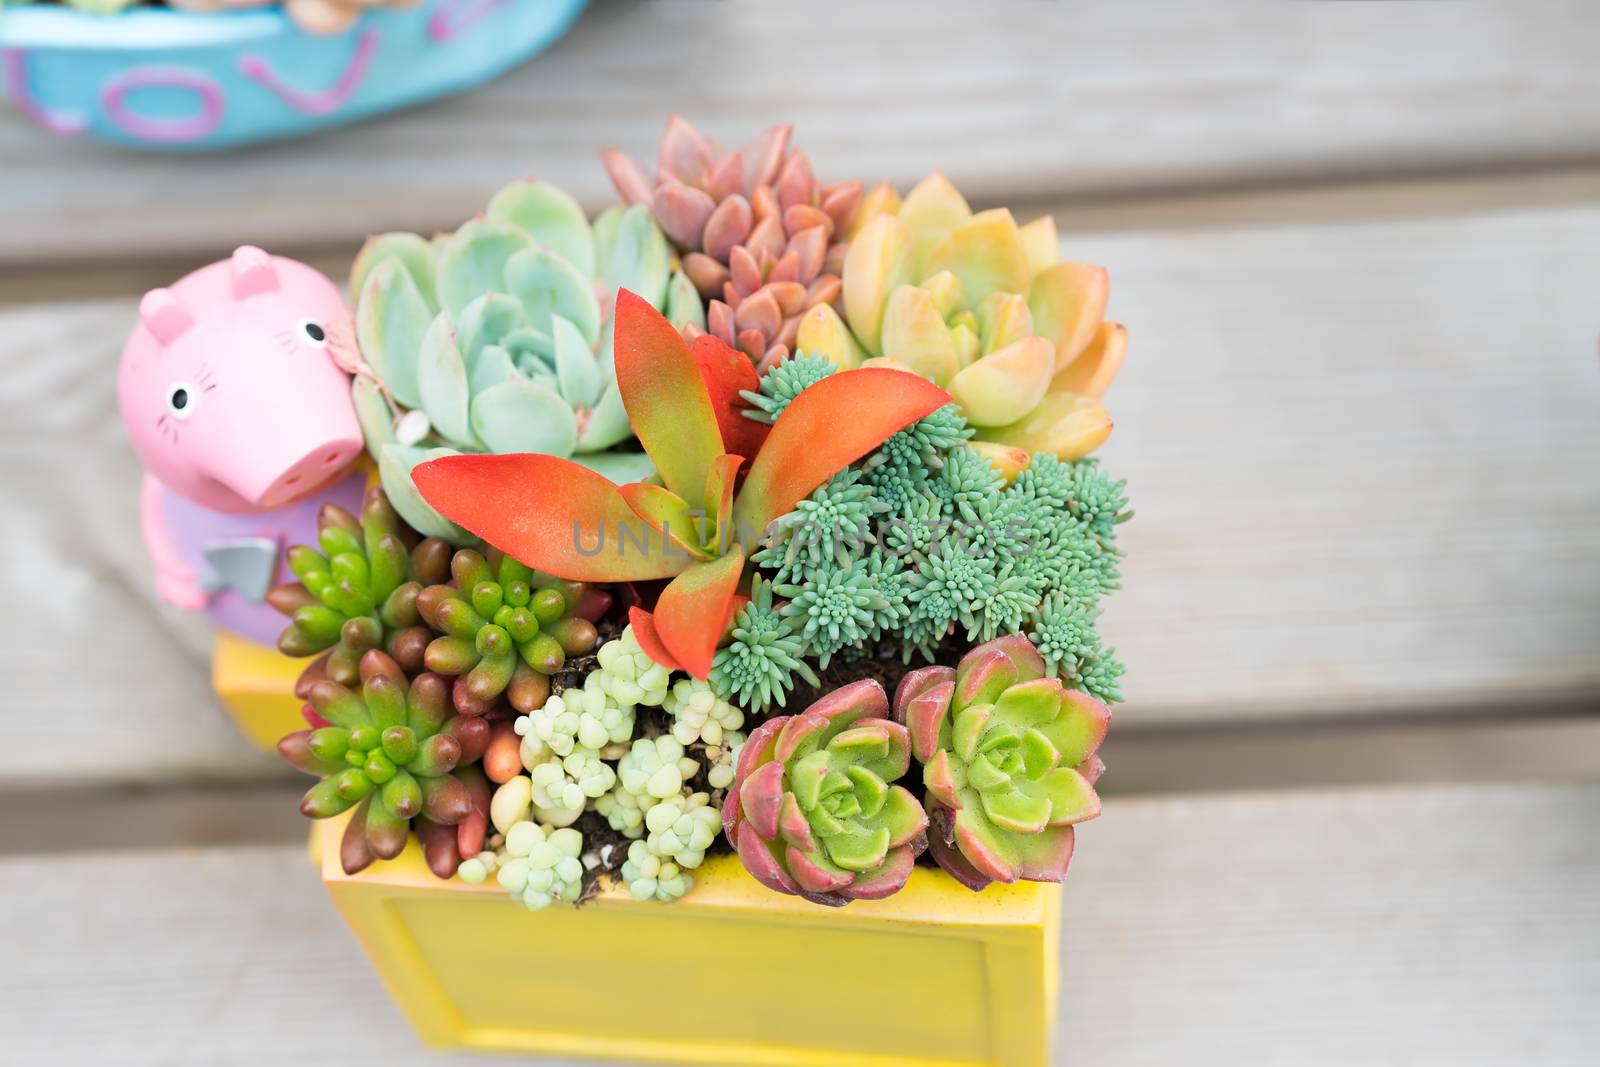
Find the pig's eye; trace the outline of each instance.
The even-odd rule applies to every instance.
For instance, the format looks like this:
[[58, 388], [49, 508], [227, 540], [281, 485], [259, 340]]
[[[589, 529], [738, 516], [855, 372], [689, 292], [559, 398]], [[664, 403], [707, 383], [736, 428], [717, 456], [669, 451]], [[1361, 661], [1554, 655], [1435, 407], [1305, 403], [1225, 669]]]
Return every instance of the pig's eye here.
[[297, 327], [297, 333], [305, 341], [315, 347], [322, 347], [326, 344], [328, 335], [324, 326], [314, 320], [302, 320]]
[[195, 411], [198, 401], [198, 391], [192, 384], [185, 382], [177, 382], [170, 387], [167, 399], [167, 405], [169, 413], [180, 420], [188, 419]]

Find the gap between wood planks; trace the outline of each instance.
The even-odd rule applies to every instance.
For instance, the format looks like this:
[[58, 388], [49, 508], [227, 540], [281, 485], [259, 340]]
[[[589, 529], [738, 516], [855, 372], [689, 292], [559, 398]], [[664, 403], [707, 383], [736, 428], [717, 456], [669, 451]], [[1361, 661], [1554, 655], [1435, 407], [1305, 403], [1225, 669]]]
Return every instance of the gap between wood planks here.
[[[1246, 184], [1061, 198], [1034, 198], [1006, 203], [1021, 220], [1052, 213], [1062, 234], [1241, 227], [1300, 222], [1335, 222], [1405, 217], [1435, 217], [1512, 208], [1534, 209], [1600, 201], [1600, 163], [1579, 161], [1567, 166], [1387, 176], [1320, 182]], [[106, 263], [52, 262], [45, 251], [36, 263], [0, 269], [0, 305], [125, 296], [157, 287], [232, 250], [219, 247], [206, 255], [164, 255], [158, 250], [147, 259]], [[270, 251], [302, 260], [341, 280], [359, 247], [351, 241], [335, 246], [273, 247]], [[417, 220], [412, 225], [420, 232], [452, 227], [461, 220]]]
[[[1104, 751], [1109, 771], [1100, 788], [1106, 796], [1267, 791], [1357, 786], [1536, 781], [1600, 781], [1600, 720], [1593, 705], [1575, 704], [1535, 719], [1506, 722], [1485, 719], [1366, 722], [1297, 722], [1161, 728], [1119, 733], [1114, 729]], [[83, 789], [57, 788], [0, 791], [0, 801], [14, 817], [0, 821], [0, 855], [289, 843], [304, 839], [307, 824], [296, 808], [308, 780], [287, 770], [283, 779], [263, 782]]]

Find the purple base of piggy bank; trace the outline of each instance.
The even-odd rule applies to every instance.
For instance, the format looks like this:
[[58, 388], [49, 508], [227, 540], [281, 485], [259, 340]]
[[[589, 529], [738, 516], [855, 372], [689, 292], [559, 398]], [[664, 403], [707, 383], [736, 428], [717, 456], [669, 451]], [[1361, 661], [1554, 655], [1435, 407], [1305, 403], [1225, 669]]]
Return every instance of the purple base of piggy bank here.
[[[284, 562], [284, 551], [294, 545], [317, 545], [317, 515], [323, 503], [334, 503], [359, 516], [367, 476], [359, 470], [299, 501], [272, 509], [245, 514], [229, 514], [203, 508], [163, 488], [162, 516], [169, 545], [200, 578], [209, 591], [205, 613], [221, 628], [260, 645], [273, 646], [289, 620], [259, 597], [264, 593], [263, 583], [245, 580], [243, 591], [230, 581], [258, 566], [250, 557], [261, 556], [260, 565], [271, 567], [269, 585], [297, 580]], [[237, 565], [232, 567], [217, 563], [231, 554]], [[264, 553], [271, 552], [271, 562], [267, 564]]]

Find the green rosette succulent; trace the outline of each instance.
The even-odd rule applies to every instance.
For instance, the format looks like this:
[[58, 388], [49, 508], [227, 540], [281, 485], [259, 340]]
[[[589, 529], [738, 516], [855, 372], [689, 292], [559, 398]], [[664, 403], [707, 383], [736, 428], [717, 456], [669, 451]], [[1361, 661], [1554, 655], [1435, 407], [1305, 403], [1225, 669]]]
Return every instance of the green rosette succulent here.
[[673, 267], [672, 250], [645, 206], [613, 207], [591, 224], [575, 200], [548, 182], [516, 182], [497, 193], [481, 216], [431, 242], [413, 233], [391, 233], [370, 239], [353, 265], [351, 287], [363, 365], [354, 384], [354, 401], [368, 445], [395, 506], [418, 530], [462, 543], [471, 539], [421, 500], [409, 474], [419, 462], [454, 453], [541, 453], [573, 459], [620, 483], [640, 480], [653, 472], [644, 452], [617, 448], [633, 436], [612, 367], [611, 322], [616, 292], [623, 287], [639, 294], [678, 326], [705, 326], [702, 302], [692, 283]]
[[543, 706], [550, 694], [550, 677], [563, 667], [567, 658], [592, 652], [599, 638], [594, 624], [581, 613], [606, 605], [610, 600], [590, 601], [586, 585], [542, 576], [507, 555], [491, 550], [487, 557], [472, 549], [457, 550], [450, 562], [451, 583], [428, 586], [414, 600], [422, 619], [439, 634], [426, 647], [423, 661], [428, 670], [457, 679], [453, 695], [458, 712], [481, 715], [504, 693], [514, 708], [525, 714]]
[[799, 714], [768, 719], [751, 734], [740, 749], [735, 780], [723, 808], [723, 828], [749, 873], [767, 887], [821, 904], [840, 906], [854, 899], [879, 899], [899, 891], [926, 843], [927, 816], [913, 794], [894, 783], [909, 770], [912, 747], [907, 727], [889, 719], [887, 696], [878, 681], [865, 679], [832, 692]]
[[1095, 755], [1107, 732], [1110, 714], [1105, 705], [1085, 692], [1065, 688], [1024, 634], [1013, 634], [980, 645], [966, 654], [955, 669], [936, 665], [906, 674], [895, 695], [895, 717], [910, 733], [913, 754], [923, 765], [932, 854], [946, 871], [976, 891], [993, 881], [1059, 881], [1065, 876], [1074, 846], [1074, 824], [1098, 816], [1101, 805], [1093, 784], [1102, 768]]
[[300, 810], [308, 817], [322, 820], [355, 808], [340, 851], [344, 870], [352, 875], [377, 859], [392, 859], [404, 849], [413, 819], [420, 816], [447, 827], [466, 820], [475, 806], [469, 787], [451, 772], [481, 756], [488, 730], [481, 720], [465, 720], [452, 714], [446, 680], [427, 672], [409, 682], [394, 659], [374, 649], [361, 658], [359, 692], [326, 678], [311, 685], [309, 702], [328, 726], [291, 733], [280, 741], [277, 749], [295, 768], [321, 778], [303, 797]]
[[292, 619], [277, 641], [280, 652], [296, 658], [326, 652], [325, 676], [345, 687], [359, 684], [359, 661], [368, 650], [382, 649], [408, 672], [420, 671], [430, 635], [416, 605], [424, 583], [443, 581], [448, 572], [450, 546], [435, 537], [417, 541], [414, 533], [403, 524], [380, 488], [368, 488], [359, 520], [334, 503], [324, 505], [318, 515], [318, 546], [293, 546], [287, 552], [288, 565], [300, 581], [274, 587], [267, 596], [270, 603]]

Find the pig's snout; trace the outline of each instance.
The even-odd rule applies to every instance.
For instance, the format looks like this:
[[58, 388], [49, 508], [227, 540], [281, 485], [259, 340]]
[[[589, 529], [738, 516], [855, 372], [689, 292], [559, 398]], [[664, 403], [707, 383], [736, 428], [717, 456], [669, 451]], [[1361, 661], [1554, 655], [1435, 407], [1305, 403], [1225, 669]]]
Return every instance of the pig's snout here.
[[249, 499], [259, 507], [266, 508], [278, 506], [321, 487], [343, 471], [362, 451], [362, 439], [358, 436], [330, 441], [318, 446], [280, 470], [276, 477]]

